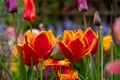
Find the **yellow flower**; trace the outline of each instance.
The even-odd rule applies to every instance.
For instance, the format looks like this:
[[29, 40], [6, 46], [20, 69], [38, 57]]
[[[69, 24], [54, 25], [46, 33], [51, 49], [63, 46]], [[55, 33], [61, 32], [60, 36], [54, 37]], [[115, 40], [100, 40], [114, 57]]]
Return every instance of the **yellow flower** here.
[[68, 74], [61, 74], [60, 79], [61, 80], [81, 80], [78, 76], [78, 72], [75, 70], [70, 70], [72, 71]]
[[19, 63], [12, 63], [10, 69], [12, 72], [18, 72], [19, 71], [18, 64]]
[[108, 35], [109, 36], [105, 36], [103, 39], [103, 48], [106, 52], [107, 51], [110, 49], [110, 43], [112, 39], [112, 36]]

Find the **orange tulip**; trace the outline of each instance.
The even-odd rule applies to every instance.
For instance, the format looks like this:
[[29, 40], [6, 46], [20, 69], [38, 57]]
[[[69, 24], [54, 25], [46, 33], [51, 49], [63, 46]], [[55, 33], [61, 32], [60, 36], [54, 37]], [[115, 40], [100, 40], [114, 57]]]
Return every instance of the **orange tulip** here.
[[63, 60], [57, 60], [53, 59], [49, 59], [45, 61], [44, 60], [43, 66], [48, 67], [48, 66], [53, 68], [56, 72], [56, 80], [60, 80], [60, 68], [61, 68], [63, 72], [67, 74], [68, 73], [71, 71], [70, 64], [70, 63], [67, 59]]
[[55, 39], [54, 35], [53, 35], [51, 30], [47, 31], [43, 31], [39, 33], [41, 34], [36, 35], [32, 33], [28, 33], [25, 37], [25, 41], [20, 45], [18, 46], [21, 47], [23, 56], [24, 63], [28, 65], [30, 65], [31, 58], [33, 58], [34, 64], [37, 64], [40, 60], [47, 59], [49, 57], [50, 57], [52, 51], [55, 45], [57, 40]]
[[93, 29], [88, 28], [85, 32], [84, 34], [82, 31], [83, 30], [78, 30], [74, 32], [71, 30], [64, 31], [64, 35], [62, 41], [59, 42], [59, 46], [63, 53], [64, 53], [65, 57], [69, 59], [71, 61], [75, 62], [79, 60], [83, 57], [89, 54], [90, 52], [91, 54], [91, 52], [94, 48], [97, 43], [97, 35], [91, 30]]
[[78, 76], [78, 72], [75, 70], [71, 70], [70, 73], [66, 74], [61, 74], [60, 79], [61, 80], [81, 80]]
[[[63, 60], [47, 59], [49, 60], [44, 61], [43, 66], [49, 67], [47, 66], [52, 67], [56, 70], [56, 80], [80, 80], [80, 78], [78, 76], [78, 72], [76, 70], [72, 70], [70, 64], [71, 64], [67, 59]], [[60, 73], [60, 69], [61, 67], [61, 72], [63, 73]]]
[[34, 22], [36, 19], [36, 15], [37, 17], [35, 9], [34, 0], [24, 0], [24, 6], [25, 4], [24, 13], [24, 20], [31, 22]]

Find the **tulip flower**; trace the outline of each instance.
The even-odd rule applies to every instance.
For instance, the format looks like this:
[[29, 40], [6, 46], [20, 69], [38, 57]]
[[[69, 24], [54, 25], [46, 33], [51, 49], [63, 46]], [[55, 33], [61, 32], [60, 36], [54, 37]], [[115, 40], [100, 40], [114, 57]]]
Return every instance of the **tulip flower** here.
[[93, 29], [88, 28], [83, 34], [82, 30], [78, 30], [75, 32], [74, 32], [71, 30], [64, 31], [64, 35], [62, 41], [59, 41], [59, 46], [63, 53], [64, 53], [65, 57], [69, 59], [71, 61], [75, 62], [79, 60], [83, 57], [89, 54], [90, 52], [91, 54], [91, 52], [94, 48], [96, 44], [98, 39], [96, 34], [91, 30]]
[[18, 0], [6, 0], [6, 7], [9, 13], [16, 13], [18, 9]]
[[100, 19], [99, 12], [97, 11], [95, 11], [94, 16], [94, 21], [93, 22], [95, 26], [100, 26], [101, 22], [101, 17]]
[[78, 0], [78, 8], [80, 12], [84, 12], [88, 10], [88, 8], [87, 1], [85, 0]]
[[106, 71], [112, 74], [120, 74], [120, 60], [115, 60], [115, 61], [107, 63], [107, 65], [105, 67]]
[[33, 65], [37, 65], [39, 62], [38, 57], [36, 53], [32, 47], [33, 45], [32, 41], [34, 40], [35, 36], [34, 34], [30, 33], [28, 33], [25, 37], [26, 40], [21, 43], [23, 44], [19, 44], [19, 46], [22, 52], [22, 57], [24, 64], [29, 65], [31, 65], [31, 60], [33, 60]]
[[115, 21], [113, 28], [113, 36], [116, 43], [116, 44], [120, 45], [120, 17], [118, 17]]
[[24, 0], [24, 6], [25, 4], [24, 13], [24, 20], [28, 21], [29, 22], [34, 22], [36, 19], [36, 15], [37, 17], [35, 9], [34, 0]]
[[[78, 76], [78, 72], [76, 70], [72, 70], [70, 66], [70, 63], [67, 59], [63, 60], [59, 60], [50, 59], [46, 60], [43, 64], [44, 66], [48, 66], [52, 67], [56, 70], [56, 74], [57, 78], [56, 80], [80, 80], [80, 78]], [[60, 71], [60, 67], [61, 69], [61, 74]]]
[[107, 51], [110, 49], [110, 45], [112, 38], [113, 37], [109, 35], [104, 37], [103, 38], [103, 48], [106, 52]]
[[63, 73], [62, 75], [61, 73], [60, 80], [81, 80], [78, 76], [78, 72], [75, 70], [71, 70], [70, 73], [66, 74]]
[[23, 41], [23, 43], [18, 46], [22, 49], [23, 59], [24, 63], [28, 65], [30, 65], [30, 60], [31, 62], [30, 58], [32, 57], [34, 61], [34, 64], [36, 64], [40, 61], [48, 58], [49, 57], [50, 57], [52, 51], [56, 43], [58, 38], [56, 40], [51, 30], [47, 31], [43, 31], [41, 32], [37, 35], [30, 32], [26, 34], [28, 35], [25, 36], [25, 41]]
[[[70, 66], [70, 63], [67, 59], [63, 60], [57, 60], [53, 59], [49, 59], [45, 61], [44, 60], [43, 66], [46, 67], [52, 67], [56, 72], [56, 80], [61, 80], [59, 79], [60, 73], [60, 68], [61, 68], [64, 73], [69, 73], [71, 69], [70, 70], [69, 64]], [[63, 71], [63, 70], [64, 70], [65, 71]]]
[[50, 59], [48, 59], [44, 61], [43, 66], [48, 67], [48, 66], [51, 67], [56, 67], [69, 66], [70, 63], [67, 59], [63, 60]]

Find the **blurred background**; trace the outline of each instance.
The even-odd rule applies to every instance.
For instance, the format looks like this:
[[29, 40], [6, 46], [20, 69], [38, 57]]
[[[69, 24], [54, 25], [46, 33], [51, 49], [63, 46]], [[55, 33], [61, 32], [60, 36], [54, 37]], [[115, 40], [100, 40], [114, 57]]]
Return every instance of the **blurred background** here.
[[[37, 15], [37, 19], [33, 24], [32, 22], [32, 27], [39, 30], [42, 30], [43, 28], [47, 30], [50, 29], [52, 29], [55, 35], [63, 34], [64, 30], [72, 30], [83, 29], [84, 24], [83, 20], [83, 16], [81, 12], [78, 11], [77, 2], [77, 0], [35, 0], [35, 4]], [[97, 31], [97, 26], [96, 28], [93, 24], [93, 21], [94, 11], [99, 11], [101, 18], [102, 22], [101, 24], [103, 27], [103, 34], [106, 35], [110, 34], [110, 28], [113, 26], [115, 18], [119, 16], [120, 16], [120, 0], [89, 0], [87, 1], [89, 10], [85, 13], [86, 15], [87, 27], [91, 27], [94, 31]], [[14, 32], [14, 30], [10, 28], [10, 29], [7, 28], [9, 27], [13, 27], [13, 19], [12, 14], [9, 14], [6, 9], [5, 5], [5, 1], [7, 0], [0, 0], [0, 61], [2, 62], [12, 71], [18, 72], [18, 67], [11, 68], [10, 66], [18, 66], [17, 59], [12, 56], [11, 55], [13, 48], [12, 50], [11, 44], [15, 44], [13, 43], [13, 39], [8, 36], [6, 36], [7, 33], [11, 35], [13, 34], [14, 35], [11, 31]], [[23, 17], [24, 9], [24, 5], [23, 0], [18, 0], [18, 13], [15, 14], [17, 22], [18, 31], [23, 35], [25, 32], [25, 31], [29, 29], [30, 23], [24, 21]], [[5, 73], [0, 66], [0, 80], [7, 80], [9, 79], [5, 79], [7, 75]], [[15, 77], [16, 80], [18, 79], [19, 73], [15, 73], [16, 76]], [[10, 32], [8, 31], [7, 30], [7, 29], [10, 30]], [[12, 62], [13, 60], [14, 62], [14, 63]], [[7, 54], [4, 54], [5, 53]]]
[[[40, 28], [41, 25], [45, 27], [45, 29], [50, 29], [54, 30], [54, 31], [56, 35], [61, 34], [62, 34], [64, 29], [73, 29], [71, 30], [82, 29], [83, 27], [83, 18], [82, 13], [78, 11], [77, 4], [77, 0], [35, 0], [35, 4], [37, 13], [37, 19], [34, 24], [33, 22], [32, 24], [34, 28]], [[120, 2], [120, 0], [88, 0], [88, 6], [89, 10], [86, 13], [87, 26], [90, 27], [91, 27], [95, 30], [96, 30], [93, 24], [93, 18], [94, 12], [95, 10], [99, 11], [100, 15], [102, 19], [102, 21], [101, 25], [104, 26], [108, 27], [108, 28], [112, 26], [115, 18], [120, 15], [120, 5], [118, 5]], [[0, 6], [1, 4], [0, 11], [0, 26], [3, 26], [4, 29], [7, 26], [12, 26], [12, 15], [7, 12], [5, 6], [5, 0], [0, 0]], [[24, 33], [29, 27], [29, 23], [28, 23], [23, 20], [23, 16], [24, 8], [23, 0], [19, 0], [18, 7], [18, 13], [16, 14], [17, 20], [17, 24], [20, 30]], [[0, 32], [2, 31], [1, 29]], [[108, 33], [103, 33], [106, 34]]]

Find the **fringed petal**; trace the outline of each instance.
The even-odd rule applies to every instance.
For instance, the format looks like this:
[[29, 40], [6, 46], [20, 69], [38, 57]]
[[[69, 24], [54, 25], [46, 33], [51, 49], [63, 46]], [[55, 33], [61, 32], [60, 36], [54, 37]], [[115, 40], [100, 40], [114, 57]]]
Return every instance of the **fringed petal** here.
[[76, 39], [72, 41], [69, 45], [69, 47], [72, 52], [73, 53], [75, 53], [73, 55], [74, 59], [78, 56], [80, 56], [83, 51], [85, 47], [84, 41], [83, 41], [78, 38], [76, 38]]
[[24, 46], [22, 48], [22, 54], [24, 63], [28, 65], [31, 65], [31, 59], [33, 59], [33, 64], [35, 65], [39, 63], [38, 58], [35, 52], [31, 47], [26, 44], [24, 44]]
[[89, 28], [85, 31], [84, 36], [84, 38], [85, 36], [88, 42], [88, 46], [89, 45], [94, 41], [92, 40], [97, 39], [97, 35], [95, 34], [91, 28]]
[[42, 59], [48, 52], [51, 48], [52, 46], [50, 43], [48, 38], [46, 32], [41, 32], [36, 38], [34, 42], [34, 48], [36, 52], [40, 59]]
[[64, 53], [65, 57], [69, 59], [70, 60], [74, 59], [73, 58], [73, 54], [65, 44], [61, 42], [59, 42], [59, 46], [63, 53]]

